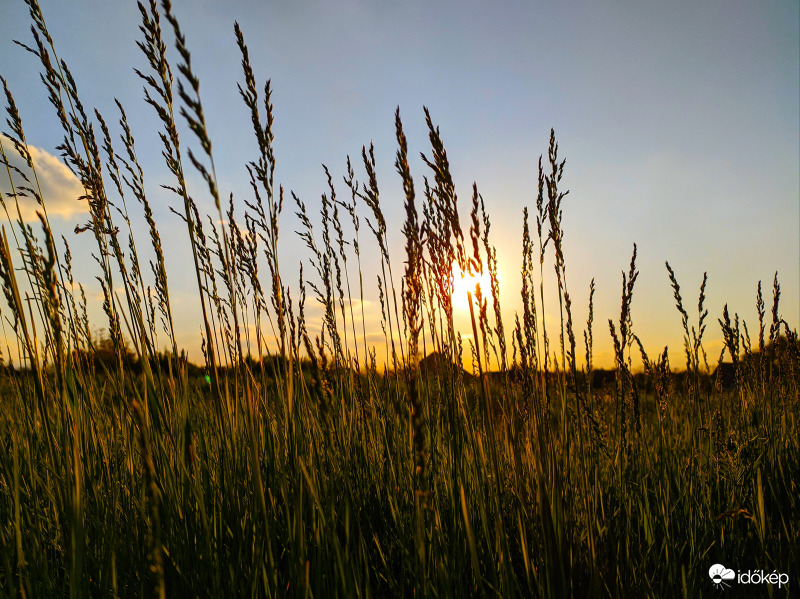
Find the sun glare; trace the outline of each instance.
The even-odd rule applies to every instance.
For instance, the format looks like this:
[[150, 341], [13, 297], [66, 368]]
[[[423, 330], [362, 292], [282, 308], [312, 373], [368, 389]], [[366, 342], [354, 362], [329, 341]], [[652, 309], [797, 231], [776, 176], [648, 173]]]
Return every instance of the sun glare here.
[[453, 306], [458, 309], [468, 310], [469, 306], [468, 301], [468, 292], [472, 294], [474, 300], [476, 285], [480, 285], [480, 289], [484, 298], [491, 297], [491, 277], [487, 271], [482, 274], [472, 273], [462, 271], [457, 264], [453, 264]]

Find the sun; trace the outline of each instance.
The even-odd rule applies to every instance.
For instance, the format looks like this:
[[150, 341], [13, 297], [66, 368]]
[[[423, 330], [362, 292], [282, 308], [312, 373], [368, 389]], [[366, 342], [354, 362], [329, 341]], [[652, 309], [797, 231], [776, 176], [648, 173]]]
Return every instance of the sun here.
[[468, 293], [472, 294], [473, 300], [474, 301], [476, 286], [479, 285], [483, 298], [491, 297], [491, 277], [486, 271], [482, 274], [466, 272], [462, 271], [458, 265], [454, 263], [452, 268], [453, 286], [453, 306], [458, 309], [469, 310]]

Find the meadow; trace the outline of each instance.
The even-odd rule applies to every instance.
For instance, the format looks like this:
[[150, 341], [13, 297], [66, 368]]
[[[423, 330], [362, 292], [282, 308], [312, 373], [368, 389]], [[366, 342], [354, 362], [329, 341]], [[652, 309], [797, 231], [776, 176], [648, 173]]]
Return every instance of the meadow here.
[[[170, 189], [191, 251], [205, 363], [195, 368], [177, 342], [162, 240], [122, 102], [114, 116], [88, 111], [67, 64], [59, 59], [37, 0], [27, 0], [33, 28], [28, 50], [38, 58], [48, 99], [64, 131], [59, 151], [84, 188], [89, 220], [74, 232], [97, 240], [94, 255], [106, 321], [91, 323], [85, 282], [74, 279], [69, 239], [54, 234], [13, 92], [3, 78], [7, 120], [0, 148], [8, 183], [0, 248], [0, 313], [5, 338], [0, 373], [0, 597], [609, 597], [790, 596], [800, 562], [800, 345], [796, 331], [780, 316], [780, 281], [754, 287], [758, 321], [750, 327], [735, 314], [710, 315], [704, 304], [706, 279], [690, 302], [670, 264], [665, 264], [685, 347], [645, 349], [630, 321], [637, 279], [637, 245], [622, 277], [619, 319], [594, 323], [592, 282], [587, 323], [574, 322], [562, 232], [563, 160], [553, 131], [539, 165], [531, 210], [523, 210], [520, 310], [511, 321], [502, 307], [489, 213], [476, 185], [470, 192], [463, 221], [441, 132], [425, 110], [430, 146], [424, 150], [425, 177], [412, 176], [400, 110], [396, 114], [396, 169], [405, 200], [404, 255], [391, 255], [371, 145], [338, 177], [330, 173], [318, 212], [274, 182], [272, 87], [256, 83], [244, 35], [234, 28], [242, 59], [240, 96], [251, 120], [259, 154], [246, 167], [253, 195], [240, 202], [221, 194], [190, 47], [168, 0], [140, 4], [145, 100], [157, 116]], [[279, 226], [284, 209], [297, 213], [306, 250], [298, 282], [281, 278]], [[715, 564], [789, 574], [789, 584], [716, 590], [707, 572]], [[471, 335], [466, 339], [454, 327], [454, 272], [469, 273], [487, 282], [468, 291]], [[363, 300], [370, 285], [379, 286], [382, 344], [369, 343]], [[616, 355], [613, 376], [594, 377], [593, 340], [610, 334]], [[708, 357], [702, 341], [708, 327], [720, 327], [725, 344], [722, 355]], [[557, 292], [559, 320], [545, 318], [545, 287]], [[377, 283], [361, 276], [367, 252], [381, 263]], [[321, 329], [306, 320], [312, 302], [322, 307]], [[25, 222], [22, 200], [37, 203], [37, 220]], [[210, 197], [216, 211], [202, 215], [196, 199]], [[132, 214], [144, 214], [147, 231], [132, 225]], [[19, 169], [8, 158], [12, 149], [28, 166]], [[102, 340], [92, 332], [99, 324], [109, 332]], [[645, 365], [634, 373], [633, 357]]]

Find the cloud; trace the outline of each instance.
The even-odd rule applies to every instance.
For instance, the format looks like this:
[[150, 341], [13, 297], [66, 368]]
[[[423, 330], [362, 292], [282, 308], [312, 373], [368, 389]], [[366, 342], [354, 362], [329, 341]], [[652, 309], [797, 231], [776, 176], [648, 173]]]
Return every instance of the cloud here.
[[[385, 342], [386, 338], [382, 332], [374, 332], [366, 334], [366, 341], [369, 343], [381, 343]], [[363, 341], [363, 338], [360, 338], [360, 341]]]
[[[52, 217], [56, 216], [66, 220], [72, 219], [75, 215], [88, 212], [88, 202], [77, 199], [85, 193], [83, 187], [78, 179], [59, 158], [36, 146], [28, 146], [36, 172], [36, 179], [23, 159], [10, 144], [5, 147], [9, 163], [23, 171], [30, 178], [30, 183], [24, 181], [18, 173], [12, 171], [13, 180], [18, 192], [21, 185], [37, 189], [36, 185], [37, 179], [48, 215]], [[36, 212], [42, 210], [30, 193], [26, 193], [27, 197], [19, 197], [20, 211], [24, 220], [29, 223], [36, 221]], [[13, 199], [6, 196], [11, 190], [7, 176], [4, 172], [0, 184], [0, 189], [11, 217], [15, 218], [16, 210]]]

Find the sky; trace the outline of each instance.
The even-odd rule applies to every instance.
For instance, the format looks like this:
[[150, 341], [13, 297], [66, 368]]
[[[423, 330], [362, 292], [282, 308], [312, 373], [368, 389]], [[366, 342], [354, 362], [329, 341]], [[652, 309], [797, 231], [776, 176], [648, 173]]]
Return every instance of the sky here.
[[[232, 23], [241, 23], [259, 87], [271, 78], [275, 111], [276, 181], [295, 193], [316, 214], [327, 187], [322, 164], [329, 166], [339, 194], [347, 195], [342, 179], [348, 154], [355, 160], [357, 179], [366, 179], [358, 160], [363, 145], [374, 143], [382, 205], [389, 224], [390, 250], [399, 273], [404, 256], [402, 184], [394, 168], [394, 110], [400, 107], [418, 189], [427, 172], [418, 152], [430, 153], [422, 106], [427, 106], [443, 135], [465, 224], [474, 181], [487, 206], [498, 256], [506, 327], [519, 307], [523, 207], [535, 212], [538, 157], [545, 154], [552, 127], [566, 162], [562, 186], [570, 191], [563, 204], [564, 252], [576, 330], [581, 331], [587, 318], [589, 281], [594, 278], [595, 365], [612, 364], [608, 319], [618, 320], [623, 270], [627, 272], [634, 242], [638, 247], [638, 277], [632, 303], [633, 328], [652, 356], [669, 345], [673, 366], [683, 366], [683, 332], [664, 262], [672, 265], [693, 323], [702, 273], [708, 272], [705, 306], [710, 312], [704, 344], [713, 368], [723, 344], [718, 320], [725, 304], [756, 330], [756, 285], [761, 280], [768, 307], [775, 271], [781, 286], [781, 314], [794, 329], [800, 321], [800, 6], [796, 1], [640, 2], [326, 2], [174, 0], [174, 10], [183, 28], [196, 70], [223, 197], [232, 192], [240, 207], [250, 196], [245, 164], [258, 156], [248, 114], [235, 85], [243, 81]], [[69, 63], [85, 105], [116, 121], [115, 97], [125, 105], [164, 243], [179, 343], [200, 361], [199, 305], [184, 224], [168, 210], [180, 204], [158, 185], [173, 183], [160, 155], [157, 122], [133, 69], [147, 66], [137, 46], [139, 15], [134, 1], [76, 0], [70, 3], [42, 0], [41, 5], [60, 57]], [[39, 79], [36, 59], [11, 41], [31, 42], [26, 5], [18, 0], [4, 3], [0, 32], [0, 68], [20, 108], [28, 141], [34, 148], [54, 226], [75, 247], [77, 278], [98, 294], [90, 240], [71, 231], [86, 220], [78, 183], [57, 159], [61, 130]], [[308, 257], [294, 231], [300, 228], [289, 200], [281, 218], [281, 266], [296, 295], [299, 261]], [[370, 338], [379, 339], [375, 251], [364, 252]], [[550, 323], [558, 320], [556, 296], [547, 294], [544, 308]], [[457, 323], [468, 340], [466, 303], [457, 301]], [[198, 192], [200, 208], [212, 214], [212, 201]], [[546, 266], [545, 288], [553, 290], [552, 266]], [[103, 313], [94, 306], [93, 322], [103, 328]], [[133, 219], [146, 240], [143, 218]]]

